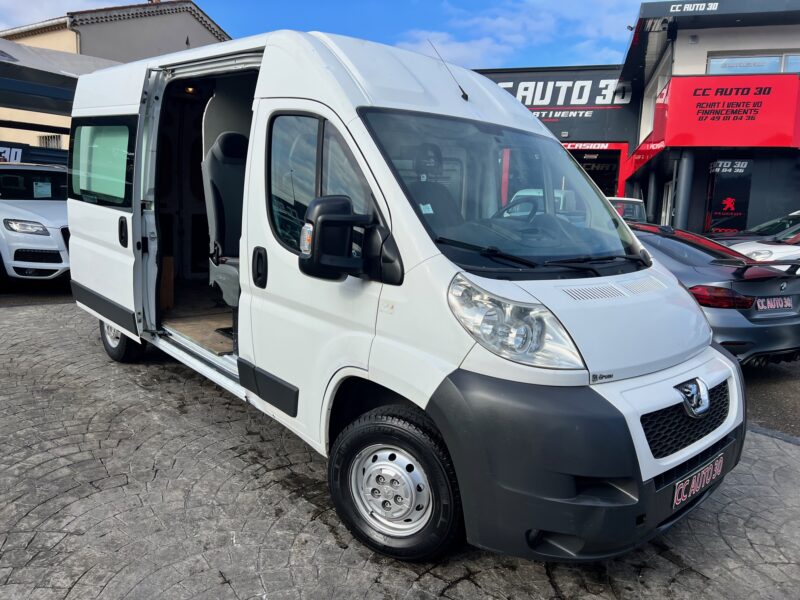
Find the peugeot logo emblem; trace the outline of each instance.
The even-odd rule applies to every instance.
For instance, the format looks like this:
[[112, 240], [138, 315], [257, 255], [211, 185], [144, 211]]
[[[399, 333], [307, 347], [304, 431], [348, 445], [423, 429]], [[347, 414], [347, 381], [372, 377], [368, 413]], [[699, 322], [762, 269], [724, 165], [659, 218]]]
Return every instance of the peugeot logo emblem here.
[[787, 287], [787, 283], [786, 282], [782, 282], [780, 286], [780, 291], [785, 291]]
[[675, 387], [682, 397], [684, 407], [688, 415], [693, 418], [699, 418], [706, 415], [710, 407], [710, 398], [708, 388], [704, 381], [698, 378], [682, 383]]

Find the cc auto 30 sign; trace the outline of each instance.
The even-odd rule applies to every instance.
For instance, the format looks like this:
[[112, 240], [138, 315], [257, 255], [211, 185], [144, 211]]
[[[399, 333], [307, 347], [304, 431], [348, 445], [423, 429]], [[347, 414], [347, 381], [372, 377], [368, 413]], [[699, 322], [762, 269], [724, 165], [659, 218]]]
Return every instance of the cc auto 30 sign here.
[[664, 95], [658, 99], [666, 113], [665, 140], [668, 146], [749, 146], [798, 147], [797, 129], [800, 89], [797, 75], [735, 75], [688, 77], [674, 77], [669, 83]]

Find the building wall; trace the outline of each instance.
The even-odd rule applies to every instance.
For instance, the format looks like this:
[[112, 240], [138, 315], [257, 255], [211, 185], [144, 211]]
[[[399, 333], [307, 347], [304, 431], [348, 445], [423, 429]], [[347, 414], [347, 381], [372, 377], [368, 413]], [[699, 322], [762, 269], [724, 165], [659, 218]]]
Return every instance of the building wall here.
[[[147, 17], [80, 25], [76, 27], [80, 33], [81, 54], [95, 56], [121, 62], [127, 62], [214, 43], [218, 41], [212, 34], [188, 13], [163, 14], [156, 17]], [[189, 46], [185, 45], [188, 36]]]
[[[748, 27], [693, 30], [679, 30], [674, 45], [674, 54], [673, 75], [696, 75], [706, 73], [708, 53], [740, 53], [745, 54], [763, 50], [784, 52], [794, 50], [800, 50], [800, 25]], [[690, 43], [690, 36], [697, 36], [697, 43]]]
[[[0, 107], [0, 120], [10, 120], [19, 122], [34, 123], [42, 125], [49, 125], [68, 128], [70, 125], [70, 118], [65, 116], [40, 113]], [[36, 146], [40, 146], [40, 136], [51, 135], [43, 132], [31, 131], [9, 128], [0, 128], [0, 140], [10, 142], [14, 142]], [[68, 136], [62, 134], [61, 139], [61, 149], [67, 149], [68, 145]]]
[[17, 43], [33, 47], [75, 53], [79, 53], [77, 33], [65, 28], [41, 33], [30, 34], [20, 38], [10, 40]]

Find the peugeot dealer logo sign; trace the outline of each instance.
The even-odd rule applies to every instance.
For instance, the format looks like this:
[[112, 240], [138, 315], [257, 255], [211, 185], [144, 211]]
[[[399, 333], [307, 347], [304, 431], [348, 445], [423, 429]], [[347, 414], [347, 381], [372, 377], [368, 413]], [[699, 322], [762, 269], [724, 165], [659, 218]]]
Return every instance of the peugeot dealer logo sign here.
[[684, 407], [689, 415], [694, 418], [699, 418], [705, 416], [710, 407], [710, 398], [707, 385], [701, 379], [697, 378], [680, 384], [674, 388], [682, 395]]

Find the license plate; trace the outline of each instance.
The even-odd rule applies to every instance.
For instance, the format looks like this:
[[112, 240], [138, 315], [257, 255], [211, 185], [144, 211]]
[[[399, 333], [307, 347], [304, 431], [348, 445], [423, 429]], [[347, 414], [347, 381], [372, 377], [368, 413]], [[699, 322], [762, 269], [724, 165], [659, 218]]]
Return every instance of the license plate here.
[[721, 454], [711, 461], [690, 475], [676, 482], [674, 487], [673, 504], [673, 509], [677, 509], [686, 504], [693, 498], [700, 494], [722, 476], [723, 470], [724, 456]]
[[788, 296], [779, 297], [765, 297], [756, 299], [756, 307], [758, 311], [784, 310], [793, 308], [793, 304], [792, 297]]

